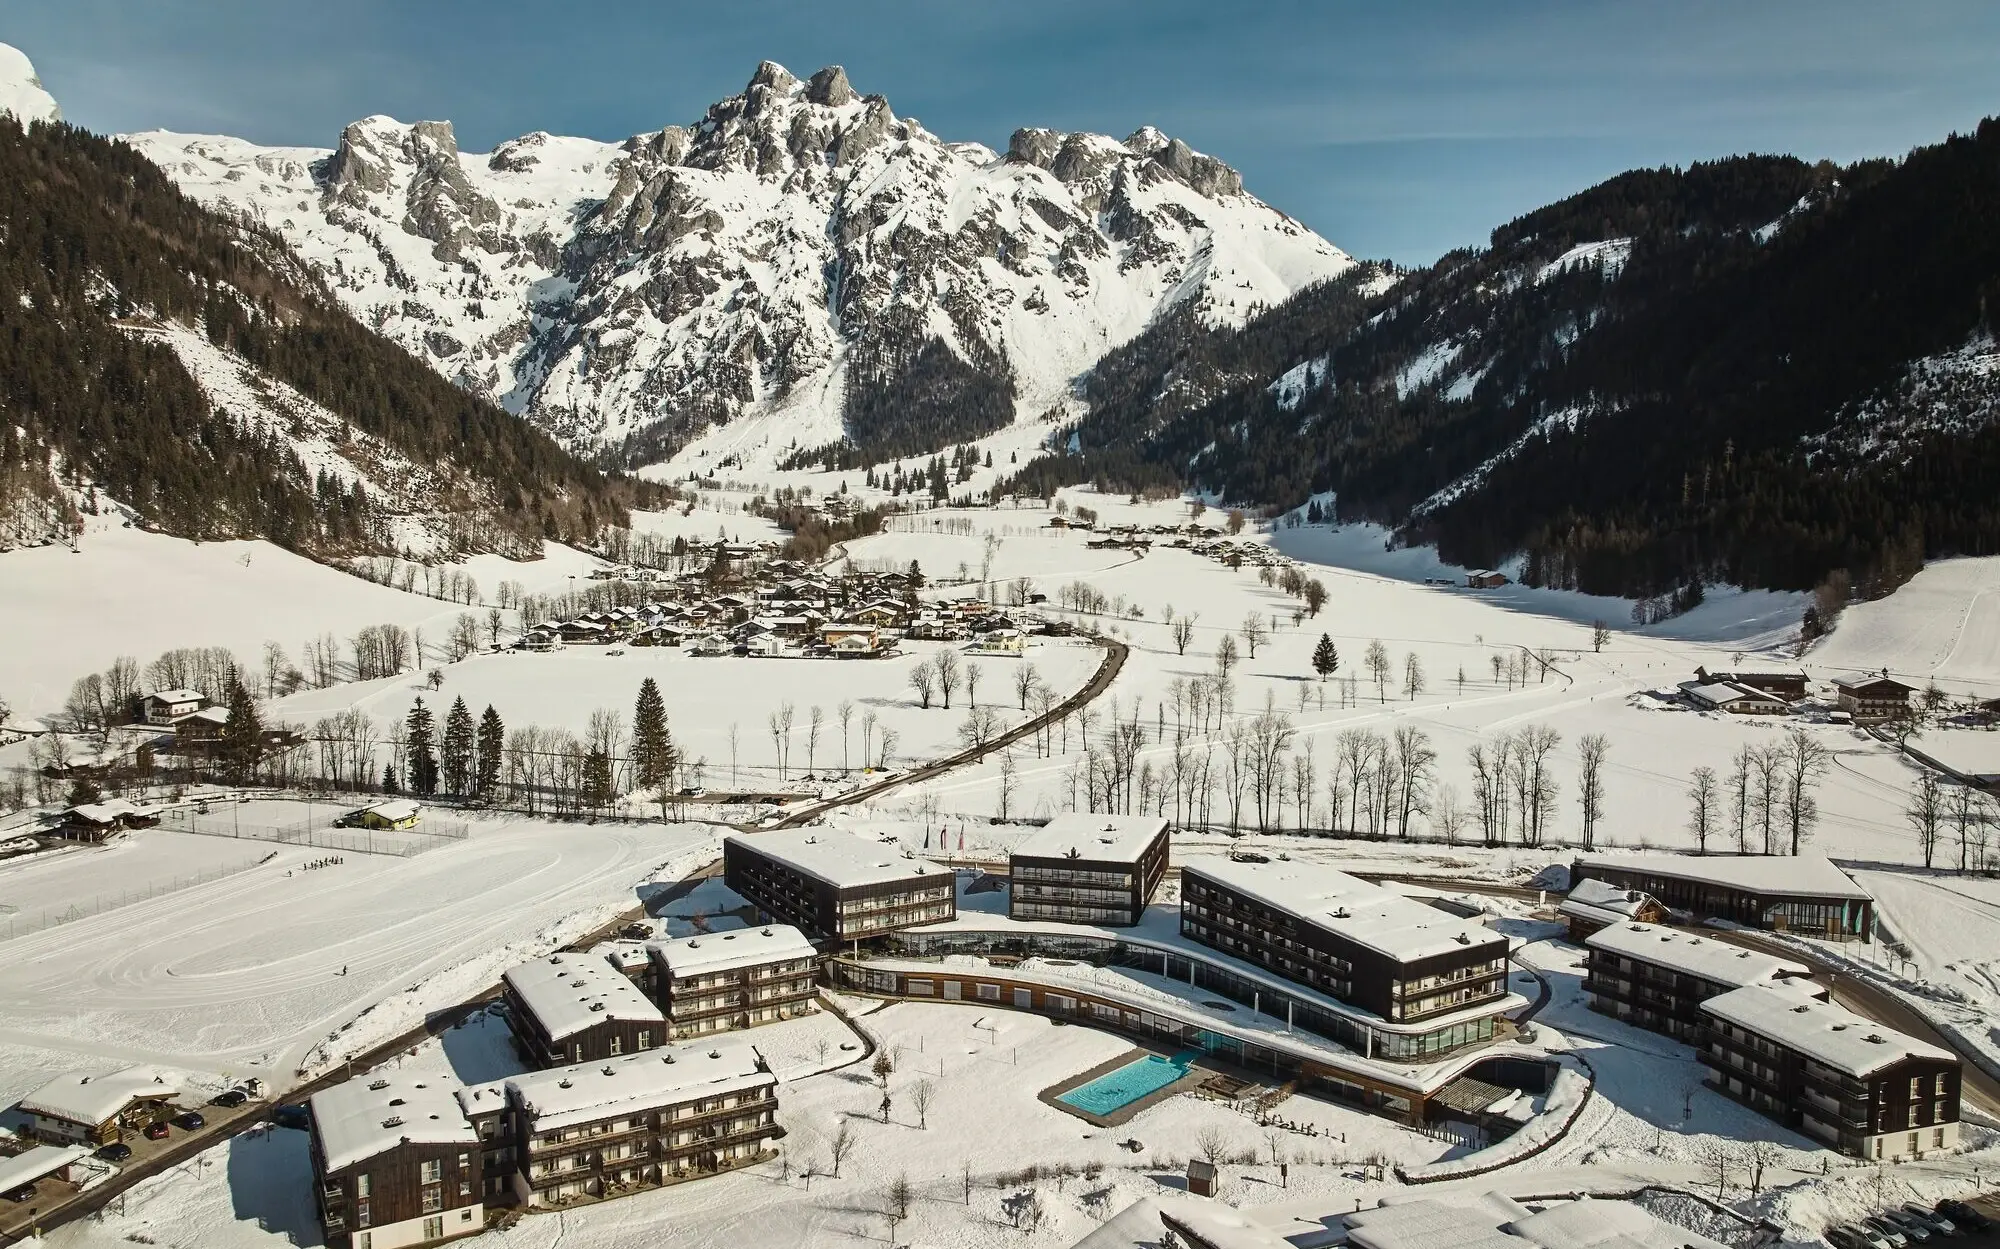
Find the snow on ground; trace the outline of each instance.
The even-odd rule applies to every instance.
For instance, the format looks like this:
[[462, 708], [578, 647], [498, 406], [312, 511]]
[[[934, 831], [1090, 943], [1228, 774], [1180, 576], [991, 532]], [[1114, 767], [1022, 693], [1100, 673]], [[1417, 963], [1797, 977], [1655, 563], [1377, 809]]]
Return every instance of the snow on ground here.
[[1855, 878], [1876, 897], [1879, 924], [1885, 940], [1867, 945], [1811, 943], [1817, 953], [1842, 961], [1888, 986], [1938, 1028], [1952, 1032], [1984, 1055], [1990, 1069], [2000, 1069], [2000, 880], [1942, 873], [1861, 871]]
[[[20, 1045], [69, 1053], [80, 1068], [146, 1060], [236, 1078], [255, 1072], [283, 1087], [297, 1070], [339, 1061], [420, 1022], [426, 1012], [463, 1000], [495, 982], [503, 968], [561, 944], [639, 903], [641, 886], [653, 879], [676, 880], [715, 856], [719, 829], [705, 824], [566, 824], [510, 817], [473, 818], [469, 837], [410, 859], [347, 853], [338, 865], [306, 870], [324, 851], [145, 830], [133, 834], [127, 850], [108, 852], [105, 875], [69, 886], [92, 893], [156, 878], [160, 871], [146, 846], [160, 837], [213, 854], [279, 853], [260, 868], [0, 943], [0, 1059]], [[304, 818], [304, 804], [264, 803], [260, 807], [292, 809], [274, 824]]]
[[1905, 682], [1920, 685], [1934, 678], [1954, 695], [2000, 696], [2000, 556], [1941, 560], [1930, 564], [1886, 599], [1853, 605], [1844, 612], [1835, 631], [1815, 647], [1809, 658], [1815, 666], [1841, 676], [1871, 675], [1885, 668]]
[[[1260, 583], [1250, 564], [1238, 570], [1188, 550], [1156, 544], [1147, 555], [1087, 548], [1085, 533], [1024, 534], [1022, 514], [1002, 511], [946, 514], [973, 519], [974, 535], [889, 533], [848, 544], [857, 562], [921, 559], [934, 576], [964, 560], [976, 576], [985, 551], [981, 528], [1004, 534], [990, 570], [995, 581], [1026, 575], [1052, 597], [1068, 581], [1082, 581], [1144, 614], [1070, 617], [1128, 642], [1133, 651], [1097, 714], [1131, 716], [1135, 705], [1150, 731], [1140, 762], [1160, 774], [1171, 763], [1174, 711], [1165, 707], [1166, 742], [1156, 737], [1172, 683], [1212, 672], [1214, 649], [1226, 633], [1239, 633], [1234, 711], [1253, 716], [1270, 700], [1297, 728], [1294, 751], [1309, 749], [1315, 761], [1315, 804], [1323, 820], [1337, 737], [1351, 727], [1388, 734], [1411, 722], [1432, 738], [1439, 777], [1465, 806], [1471, 794], [1470, 745], [1531, 724], [1547, 724], [1561, 734], [1554, 838], [1573, 840], [1577, 835], [1575, 742], [1593, 732], [1611, 740], [1601, 845], [1692, 847], [1685, 825], [1688, 776], [1697, 765], [1725, 774], [1741, 746], [1769, 744], [1796, 723], [1834, 752], [1834, 766], [1820, 786], [1816, 849], [1833, 856], [1908, 863], [1919, 857], [1901, 813], [1915, 771], [1884, 744], [1847, 726], [1697, 713], [1644, 695], [1691, 678], [1695, 667], [1797, 663], [1760, 649], [1795, 629], [1800, 596], [1719, 591], [1688, 616], [1646, 629], [1631, 628], [1629, 602], [1512, 586], [1485, 592], [1423, 585], [1423, 577], [1449, 574], [1428, 551], [1388, 551], [1350, 530], [1278, 529], [1275, 540], [1296, 557], [1350, 558], [1365, 566], [1305, 565], [1331, 592], [1321, 616], [1292, 625], [1297, 600]], [[1045, 757], [1026, 744], [1013, 748], [1018, 774], [1008, 813], [1036, 818], [1067, 809], [1081, 789], [1082, 734], [1074, 727]], [[874, 805], [892, 816], [917, 804], [973, 819], [997, 813], [1001, 766], [998, 758]], [[1178, 504], [1141, 505], [1076, 491], [1073, 500], [1099, 509], [1103, 523], [1181, 522], [1188, 511]], [[1523, 652], [1555, 651], [1560, 671], [1519, 684], [1495, 675], [1491, 661]], [[1340, 683], [1316, 680], [1309, 658], [1322, 632], [1339, 648], [1341, 676], [1360, 675], [1356, 700], [1343, 707]], [[1377, 638], [1388, 648], [1393, 672], [1380, 695], [1363, 670], [1363, 652]], [[1166, 622], [1167, 609], [1199, 617], [1188, 653], [1178, 654]], [[1250, 659], [1239, 630], [1252, 612], [1266, 624], [1271, 639]], [[1402, 672], [1412, 654], [1424, 669], [1426, 689], [1413, 701], [1402, 696]], [[1590, 623], [1602, 618], [1613, 630], [1602, 654], [1591, 651]], [[1817, 681], [1834, 675], [1809, 656], [1804, 664]], [[1296, 803], [1287, 799], [1284, 823], [1297, 824]]]
[[[776, 779], [776, 750], [768, 720], [787, 703], [794, 708], [788, 772], [863, 765], [862, 720], [875, 715], [871, 754], [879, 764], [885, 728], [897, 734], [893, 766], [956, 752], [967, 711], [963, 690], [947, 710], [936, 700], [924, 711], [908, 683], [910, 670], [947, 644], [905, 642], [903, 658], [872, 661], [827, 661], [779, 658], [697, 657], [679, 648], [574, 647], [551, 653], [506, 652], [476, 656], [444, 667], [445, 685], [434, 695], [416, 673], [301, 693], [274, 703], [270, 714], [304, 724], [353, 706], [385, 723], [403, 717], [418, 696], [439, 708], [462, 696], [474, 711], [493, 704], [511, 730], [533, 723], [582, 733], [596, 708], [617, 709], [628, 727], [638, 687], [648, 675], [658, 682], [677, 744], [689, 760], [707, 759], [703, 783], [710, 787], [772, 784]], [[1063, 696], [1082, 686], [1102, 661], [1103, 651], [1082, 641], [1047, 639], [1030, 646], [1024, 658], [964, 656], [964, 664], [981, 670], [979, 705], [995, 709], [1010, 726], [1025, 718], [1012, 691], [1013, 672], [1027, 661]], [[856, 705], [847, 743], [852, 755], [844, 754], [837, 708], [843, 701]], [[824, 716], [815, 751], [807, 747], [813, 708]], [[731, 780], [731, 726], [738, 731], [735, 763], [742, 775]]]
[[[731, 1174], [554, 1213], [537, 1213], [486, 1240], [499, 1248], [638, 1249], [667, 1235], [691, 1249], [836, 1246], [889, 1238], [887, 1190], [901, 1176], [917, 1193], [908, 1220], [893, 1229], [897, 1243], [970, 1249], [1018, 1245], [1065, 1247], [1138, 1198], [1179, 1200], [1184, 1165], [1203, 1129], [1220, 1129], [1229, 1145], [1220, 1198], [1262, 1226], [1292, 1234], [1401, 1189], [1367, 1162], [1415, 1166], [1450, 1157], [1459, 1147], [1338, 1104], [1294, 1095], [1277, 1112], [1301, 1130], [1259, 1128], [1246, 1113], [1186, 1094], [1157, 1103], [1120, 1128], [1099, 1130], [1037, 1099], [1049, 1086], [1131, 1051], [1127, 1041], [1090, 1028], [976, 1006], [843, 999], [867, 1034], [892, 1055], [887, 1123], [881, 1115], [882, 1092], [848, 1026], [826, 1013], [747, 1033], [782, 1076], [780, 1119], [788, 1131], [781, 1160]], [[1555, 993], [1542, 1021], [1555, 1044], [1570, 1043], [1597, 1069], [1596, 1094], [1569, 1138], [1510, 1170], [1420, 1190], [1617, 1191], [1647, 1182], [1703, 1183], [1702, 1153], [1717, 1136], [1741, 1154], [1751, 1140], [1774, 1139], [1781, 1150], [1752, 1209], [1779, 1217], [1797, 1241], [1815, 1237], [1830, 1213], [1859, 1204], [1857, 1170], [1699, 1085], [1700, 1070], [1685, 1046], [1590, 1014], [1580, 1003], [1578, 950], [1546, 940], [1551, 926], [1514, 921]], [[289, 1237], [312, 1244], [305, 1134], [279, 1131], [240, 1138], [137, 1188], [121, 1210], [58, 1230], [48, 1242], [63, 1249], [106, 1249], [143, 1235], [152, 1243], [274, 1249]], [[401, 1065], [462, 1078], [506, 1067], [497, 1016], [483, 1016], [396, 1061]], [[1884, 1190], [1935, 1197], [1969, 1192], [1973, 1167], [1995, 1162], [1985, 1131], [1973, 1130], [1983, 1151], [1893, 1168]], [[838, 1178], [830, 1175], [829, 1143], [844, 1126], [855, 1142]], [[1045, 1213], [1039, 1230], [1017, 1229], [1013, 1213], [1034, 1199]], [[1726, 1201], [1748, 1201], [1742, 1165], [1735, 1166]], [[920, 1119], [912, 1096], [920, 1082], [931, 1085], [932, 1103]], [[1289, 1180], [1281, 1187], [1275, 1157], [1289, 1162]], [[822, 1039], [829, 1069], [815, 1071]]]
[[[10, 642], [0, 653], [0, 692], [19, 717], [37, 716], [60, 709], [74, 680], [129, 654], [143, 666], [170, 648], [222, 646], [235, 651], [253, 671], [266, 641], [279, 641], [298, 663], [301, 643], [328, 632], [344, 640], [365, 626], [388, 623], [425, 629], [436, 642], [465, 607], [367, 582], [261, 541], [197, 543], [128, 527], [109, 517], [94, 518], [76, 553], [57, 545], [0, 552], [0, 635]], [[475, 557], [467, 566], [489, 597], [502, 580], [518, 580], [531, 592], [557, 589], [597, 564], [585, 555], [549, 544], [553, 558], [526, 564], [494, 556]]]

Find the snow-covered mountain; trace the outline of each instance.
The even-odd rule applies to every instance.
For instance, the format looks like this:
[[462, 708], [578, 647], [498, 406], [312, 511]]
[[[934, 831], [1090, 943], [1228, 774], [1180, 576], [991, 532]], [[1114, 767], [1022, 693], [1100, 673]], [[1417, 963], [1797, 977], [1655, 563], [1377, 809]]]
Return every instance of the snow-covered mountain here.
[[[532, 133], [483, 154], [460, 153], [451, 124], [371, 117], [346, 126], [335, 149], [265, 148], [232, 138], [151, 132], [128, 137], [193, 196], [250, 215], [278, 231], [356, 314], [460, 383], [528, 416], [579, 449], [614, 449], [637, 461], [773, 464], [790, 450], [835, 442], [858, 405], [936, 364], [990, 381], [1021, 421], [1066, 403], [1076, 376], [1173, 309], [1188, 308], [1207, 325], [1230, 325], [1354, 264], [1342, 251], [1244, 191], [1234, 169], [1148, 127], [1125, 140], [1033, 129], [1016, 131], [1007, 152], [940, 139], [875, 95], [857, 95], [837, 66], [802, 80], [766, 61], [741, 93], [713, 105], [702, 120], [613, 143]], [[942, 398], [933, 414], [939, 443], [967, 436]]]
[[0, 115], [11, 115], [25, 126], [37, 121], [61, 121], [61, 114], [55, 100], [43, 86], [28, 57], [10, 44], [0, 43]]

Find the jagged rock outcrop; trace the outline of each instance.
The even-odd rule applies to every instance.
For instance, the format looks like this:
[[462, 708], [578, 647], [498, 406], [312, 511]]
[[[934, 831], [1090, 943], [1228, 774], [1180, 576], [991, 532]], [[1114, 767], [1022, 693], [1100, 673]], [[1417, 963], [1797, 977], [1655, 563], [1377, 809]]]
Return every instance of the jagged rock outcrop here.
[[774, 461], [787, 449], [834, 441], [871, 387], [889, 386], [920, 357], [994, 380], [1029, 417], [1059, 403], [1096, 359], [1172, 309], [1189, 308], [1210, 323], [1229, 324], [1353, 263], [1341, 251], [1250, 196], [1230, 167], [1150, 128], [1127, 139], [1035, 129], [1017, 130], [1004, 158], [977, 144], [947, 144], [830, 65], [805, 80], [764, 61], [740, 93], [713, 104], [693, 127], [669, 126], [614, 143], [530, 133], [479, 157], [459, 154], [450, 123], [368, 118], [345, 127], [333, 152], [261, 148], [233, 139], [148, 133], [130, 138], [195, 196], [254, 214], [285, 236], [355, 312], [454, 379], [529, 416], [574, 446], [644, 459]]

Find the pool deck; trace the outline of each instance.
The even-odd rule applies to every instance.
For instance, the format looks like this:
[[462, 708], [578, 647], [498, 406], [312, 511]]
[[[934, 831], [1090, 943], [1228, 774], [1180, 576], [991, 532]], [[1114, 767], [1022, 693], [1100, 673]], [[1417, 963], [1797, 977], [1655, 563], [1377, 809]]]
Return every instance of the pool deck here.
[[1179, 1094], [1196, 1090], [1215, 1073], [1211, 1070], [1204, 1070], [1199, 1059], [1192, 1063], [1182, 1077], [1118, 1108], [1110, 1114], [1101, 1116], [1059, 1099], [1065, 1094], [1117, 1069], [1150, 1056], [1170, 1058], [1185, 1051], [1183, 1047], [1138, 1046], [1040, 1091], [1036, 1096], [1045, 1104], [1101, 1128], [1121, 1127], [1142, 1111]]

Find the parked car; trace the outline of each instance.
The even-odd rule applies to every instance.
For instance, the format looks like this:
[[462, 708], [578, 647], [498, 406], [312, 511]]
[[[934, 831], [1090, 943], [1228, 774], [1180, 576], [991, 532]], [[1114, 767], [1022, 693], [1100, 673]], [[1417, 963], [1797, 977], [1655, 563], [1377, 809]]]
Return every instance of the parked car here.
[[36, 1190], [35, 1184], [31, 1183], [4, 1193], [5, 1200], [17, 1203], [25, 1202], [33, 1197]]
[[249, 1100], [248, 1094], [239, 1089], [230, 1089], [210, 1099], [210, 1105], [226, 1108], [233, 1108], [242, 1105]]
[[121, 1163], [130, 1159], [133, 1154], [132, 1148], [127, 1144], [121, 1141], [108, 1144], [96, 1150], [95, 1156], [105, 1161], [116, 1163]]
[[1964, 1234], [1949, 1218], [1917, 1203], [1906, 1202], [1901, 1204], [1893, 1214], [1899, 1211], [1904, 1215], [1927, 1227], [1934, 1235], [1941, 1234], [1947, 1236]]
[[205, 1120], [201, 1114], [195, 1111], [189, 1110], [174, 1117], [172, 1123], [186, 1131], [194, 1131], [205, 1127]]
[[1825, 1239], [1836, 1249], [1885, 1249], [1886, 1243], [1872, 1233], [1852, 1225], [1833, 1225], [1826, 1228]]
[[280, 1127], [304, 1130], [310, 1126], [310, 1116], [307, 1107], [303, 1105], [282, 1105], [273, 1109], [271, 1117], [273, 1122]]
[[146, 1125], [142, 1133], [148, 1140], [158, 1140], [167, 1139], [170, 1135], [170, 1129], [167, 1121], [156, 1121]]
[[1899, 1229], [1911, 1243], [1925, 1243], [1933, 1239], [1933, 1233], [1928, 1223], [1920, 1221], [1904, 1213], [1898, 1209], [1891, 1208], [1883, 1211], [1878, 1217], [1884, 1222]]
[[1870, 1229], [1889, 1243], [1890, 1249], [1905, 1249], [1910, 1240], [1898, 1225], [1878, 1215], [1863, 1216], [1858, 1225]]
[[1994, 1221], [1967, 1203], [1954, 1199], [1948, 1199], [1938, 1203], [1936, 1208], [1938, 1212], [1949, 1217], [1960, 1227], [1969, 1231], [1986, 1231], [1993, 1227]]

